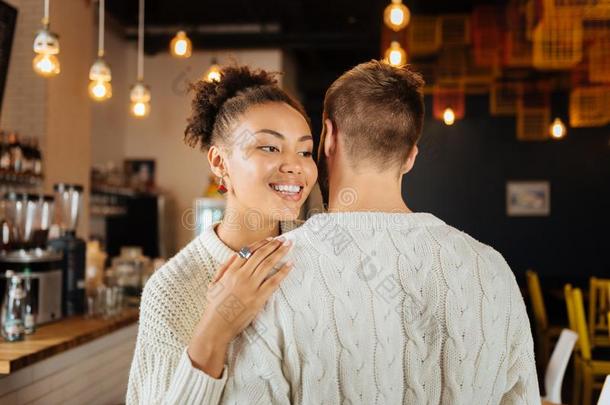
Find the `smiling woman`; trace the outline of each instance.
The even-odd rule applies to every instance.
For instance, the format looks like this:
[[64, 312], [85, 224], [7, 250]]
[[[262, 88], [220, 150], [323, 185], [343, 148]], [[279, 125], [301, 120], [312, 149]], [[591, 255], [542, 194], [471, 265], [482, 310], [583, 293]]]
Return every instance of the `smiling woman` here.
[[253, 319], [293, 266], [290, 262], [281, 264], [281, 260], [290, 248], [290, 241], [275, 237], [298, 226], [297, 219], [301, 208], [317, 180], [317, 167], [312, 158], [313, 141], [308, 118], [301, 105], [279, 88], [272, 74], [243, 67], [225, 67], [218, 82], [199, 82], [193, 85], [194, 95], [191, 114], [185, 133], [185, 142], [206, 151], [211, 171], [221, 179], [227, 201], [223, 221], [211, 226], [153, 275], [146, 285], [142, 298], [138, 338], [130, 375], [127, 403], [173, 403], [189, 397], [192, 403], [215, 402], [222, 392], [227, 375], [224, 364], [229, 344]]

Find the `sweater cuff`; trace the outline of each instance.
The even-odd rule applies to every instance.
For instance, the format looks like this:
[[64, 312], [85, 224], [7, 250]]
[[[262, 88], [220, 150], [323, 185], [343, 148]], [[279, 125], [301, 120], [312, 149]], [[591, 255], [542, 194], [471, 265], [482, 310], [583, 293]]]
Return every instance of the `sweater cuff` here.
[[226, 364], [221, 376], [218, 380], [193, 366], [185, 348], [182, 353], [179, 363], [174, 373], [167, 397], [169, 403], [174, 404], [195, 403], [200, 404], [215, 405], [219, 404], [228, 375]]

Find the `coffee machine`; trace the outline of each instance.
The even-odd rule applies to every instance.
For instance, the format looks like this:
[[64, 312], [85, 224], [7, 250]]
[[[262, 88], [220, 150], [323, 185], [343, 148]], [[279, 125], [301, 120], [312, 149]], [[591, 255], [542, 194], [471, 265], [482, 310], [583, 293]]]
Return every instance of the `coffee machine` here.
[[62, 312], [64, 316], [78, 315], [85, 313], [85, 275], [86, 253], [86, 242], [76, 236], [76, 231], [80, 210], [83, 189], [81, 185], [61, 183], [54, 185], [56, 217], [59, 235], [51, 237], [47, 245], [53, 250], [62, 254], [62, 273], [63, 277], [62, 300]]
[[[11, 192], [4, 195], [0, 203], [0, 269], [3, 273], [7, 270], [12, 270], [19, 273], [29, 273], [33, 307], [37, 317], [36, 322], [41, 324], [60, 319], [62, 315], [61, 305], [62, 272], [61, 268], [62, 258], [61, 253], [47, 249], [47, 236], [53, 220], [54, 200], [52, 196]], [[0, 291], [4, 291], [6, 279], [0, 276]]]

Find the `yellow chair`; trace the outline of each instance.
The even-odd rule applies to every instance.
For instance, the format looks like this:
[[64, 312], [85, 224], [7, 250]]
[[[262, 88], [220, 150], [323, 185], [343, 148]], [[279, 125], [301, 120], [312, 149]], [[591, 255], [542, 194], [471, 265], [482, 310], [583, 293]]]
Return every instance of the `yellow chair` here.
[[582, 378], [582, 402], [574, 401], [575, 404], [591, 405], [593, 389], [601, 389], [603, 385], [603, 381], [596, 381], [596, 378], [603, 377], [610, 373], [610, 361], [594, 360], [592, 357], [592, 353], [584, 307], [582, 293], [579, 287], [571, 290], [571, 302], [566, 305], [572, 306], [573, 316], [579, 337], [577, 342], [581, 353], [578, 357], [579, 379]]
[[[573, 383], [572, 396], [573, 394], [572, 404], [579, 404], [581, 393], [581, 382], [582, 378], [581, 376], [580, 357], [579, 355], [580, 351], [578, 341], [576, 347], [574, 348], [573, 365]], [[570, 283], [564, 286], [564, 293], [569, 324], [569, 328], [573, 331], [577, 333], [577, 325], [573, 301], [572, 287]]]
[[589, 304], [588, 331], [592, 347], [610, 347], [610, 338], [608, 335], [609, 329], [606, 315], [610, 305], [610, 279], [601, 279], [591, 276], [589, 288]]
[[562, 327], [549, 325], [541, 288], [539, 278], [536, 272], [529, 270], [526, 273], [527, 285], [534, 316], [536, 333], [537, 352], [541, 354], [541, 359], [537, 362], [539, 366], [544, 367], [548, 363], [553, 342], [559, 337]]

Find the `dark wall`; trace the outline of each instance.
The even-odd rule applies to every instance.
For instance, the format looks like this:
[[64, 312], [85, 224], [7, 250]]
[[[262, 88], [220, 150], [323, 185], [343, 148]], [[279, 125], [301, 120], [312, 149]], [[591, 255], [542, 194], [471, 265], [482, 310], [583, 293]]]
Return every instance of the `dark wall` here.
[[[449, 127], [431, 117], [431, 98], [426, 98], [427, 115], [418, 158], [413, 171], [405, 176], [403, 183], [403, 195], [411, 210], [432, 212], [449, 224], [492, 246], [502, 253], [521, 282], [526, 269], [534, 267], [545, 281], [558, 286], [565, 280], [583, 284], [590, 275], [610, 277], [610, 127], [583, 129], [568, 128], [568, 137], [562, 141], [534, 142], [520, 142], [515, 139], [515, 117], [490, 117], [488, 96], [470, 96], [467, 101], [466, 118]], [[549, 180], [551, 185], [551, 214], [547, 217], [507, 217], [506, 212], [506, 180]], [[566, 95], [554, 95], [552, 111], [566, 121]]]

